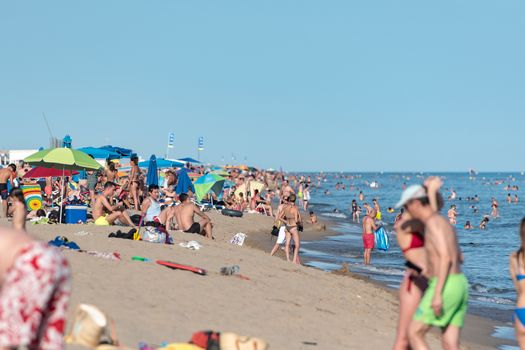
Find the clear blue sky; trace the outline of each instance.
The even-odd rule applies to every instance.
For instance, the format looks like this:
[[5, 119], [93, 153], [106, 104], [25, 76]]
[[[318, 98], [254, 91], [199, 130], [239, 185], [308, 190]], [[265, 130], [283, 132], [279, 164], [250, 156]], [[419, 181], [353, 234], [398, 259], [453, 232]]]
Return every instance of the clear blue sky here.
[[480, 170], [525, 170], [523, 136], [525, 125], [525, 1], [285, 1], [127, 1], [3, 1], [0, 6], [0, 114], [1, 126], [0, 148], [30, 148], [48, 144], [48, 134], [41, 113], [45, 112], [56, 135], [72, 134], [75, 146], [112, 144], [130, 147], [145, 156], [165, 153], [168, 130], [176, 133], [174, 156], [196, 156], [197, 136], [205, 136], [204, 160], [220, 163], [235, 154], [237, 163], [246, 162], [260, 166], [298, 170], [396, 171], [411, 170], [465, 170], [471, 166]]

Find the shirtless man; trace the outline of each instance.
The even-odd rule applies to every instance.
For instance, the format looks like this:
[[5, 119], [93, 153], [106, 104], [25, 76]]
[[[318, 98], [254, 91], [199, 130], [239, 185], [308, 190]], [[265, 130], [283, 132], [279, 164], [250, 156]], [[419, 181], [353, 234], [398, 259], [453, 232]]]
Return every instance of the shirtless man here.
[[109, 225], [118, 224], [135, 227], [129, 216], [122, 205], [111, 205], [109, 201], [112, 199], [116, 188], [116, 184], [111, 182], [107, 182], [104, 186], [104, 191], [99, 195], [96, 198], [93, 210], [93, 217], [95, 221], [95, 225], [107, 226]]
[[363, 219], [362, 224], [363, 231], [362, 232], [362, 236], [364, 251], [364, 264], [369, 265], [371, 261], [371, 252], [374, 247], [375, 237], [374, 233], [377, 229], [375, 224], [375, 220], [377, 213], [376, 208], [370, 208], [370, 210], [367, 214]]
[[409, 328], [409, 336], [410, 344], [413, 349], [428, 349], [425, 339], [425, 335], [432, 326], [440, 327], [442, 331], [442, 344], [443, 348], [452, 350], [459, 349], [460, 330], [464, 323], [464, 318], [467, 310], [468, 292], [468, 282], [461, 270], [461, 255], [455, 230], [445, 218], [437, 213], [432, 209], [422, 186], [420, 191], [404, 192], [397, 206], [405, 208], [411, 216], [423, 222], [425, 226], [425, 250], [427, 257], [429, 284], [414, 316]]
[[447, 215], [449, 219], [450, 224], [452, 225], [456, 225], [457, 221], [456, 219], [457, 217], [456, 205], [451, 205], [450, 209], [448, 210]]
[[2, 204], [5, 205], [4, 212], [5, 216], [8, 217], [8, 206], [7, 202], [8, 194], [8, 181], [13, 189], [14, 185], [13, 182], [16, 176], [16, 164], [9, 164], [6, 168], [0, 169], [0, 195]]
[[302, 219], [299, 210], [295, 204], [296, 198], [295, 194], [291, 194], [288, 198], [288, 204], [284, 206], [277, 220], [282, 220], [286, 226], [286, 230], [291, 234], [286, 237], [287, 241], [286, 242], [285, 251], [289, 251], [290, 241], [290, 235], [294, 242], [295, 246], [294, 250], [293, 263], [300, 264], [300, 260], [298, 255], [300, 247], [300, 242], [299, 231], [302, 226]]
[[67, 261], [59, 250], [44, 243], [35, 241], [28, 236], [24, 230], [17, 230], [5, 228], [0, 228], [0, 281], [2, 281], [0, 291], [0, 349], [64, 349], [63, 342], [66, 318], [71, 288], [71, 272]]
[[[185, 193], [180, 193], [179, 198], [181, 204], [175, 207], [174, 213], [179, 227], [181, 230], [187, 233], [195, 233], [203, 235], [208, 238], [213, 239], [212, 231], [212, 227], [211, 219], [198, 208], [195, 204], [191, 202], [189, 196]], [[200, 223], [194, 222], [194, 215], [196, 214], [202, 218]]]

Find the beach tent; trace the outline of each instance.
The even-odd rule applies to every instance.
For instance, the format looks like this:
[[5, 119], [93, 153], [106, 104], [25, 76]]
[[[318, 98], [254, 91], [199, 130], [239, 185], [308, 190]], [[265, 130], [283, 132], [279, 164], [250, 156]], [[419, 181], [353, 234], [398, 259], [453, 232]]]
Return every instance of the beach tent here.
[[189, 163], [199, 163], [201, 162], [190, 157], [186, 157], [184, 158], [179, 158], [178, 160], [182, 162]]
[[147, 175], [146, 184], [149, 186], [154, 185], [158, 185], [158, 172], [157, 163], [155, 155], [151, 155], [148, 166], [148, 171]]
[[[258, 181], [250, 181], [250, 191], [252, 196], [256, 188], [260, 193], [264, 190], [265, 186], [264, 184]], [[236, 189], [235, 194], [238, 195], [239, 193], [243, 193], [245, 198], [246, 198], [246, 183], [245, 183], [241, 185]]]
[[[159, 159], [156, 159], [157, 168], [159, 169], [168, 168], [183, 167], [184, 163], [176, 161], [177, 160], [172, 160], [161, 158], [157, 158]], [[150, 160], [145, 161], [139, 162], [138, 166], [142, 168], [148, 168]]]
[[177, 194], [186, 193], [188, 189], [189, 186], [194, 194], [195, 193], [195, 189], [193, 184], [188, 175], [188, 170], [184, 168], [182, 168], [177, 172], [178, 178], [178, 180], [177, 185], [175, 190]]
[[116, 159], [121, 158], [121, 155], [118, 153], [110, 150], [98, 148], [90, 147], [83, 147], [78, 149], [78, 150], [83, 152], [93, 157], [93, 158], [104, 159]]
[[[25, 158], [24, 162], [34, 166], [40, 166], [45, 168], [62, 169], [62, 184], [64, 184], [65, 170], [97, 170], [101, 168], [101, 165], [88, 155], [80, 151], [67, 148], [52, 148], [39, 151]], [[62, 203], [61, 203], [59, 220], [60, 224], [62, 220]], [[62, 185], [61, 202], [63, 202], [64, 192], [64, 187]]]
[[79, 174], [79, 172], [77, 171], [67, 170], [63, 171], [58, 169], [39, 167], [35, 167], [30, 170], [25, 174], [24, 174], [23, 178], [34, 178], [57, 177], [61, 177], [62, 175], [70, 177]]
[[110, 145], [106, 145], [99, 148], [102, 149], [118, 153], [119, 154], [124, 157], [130, 157], [132, 154], [132, 150], [130, 149], [123, 148], [119, 147], [115, 147]]
[[195, 190], [195, 194], [198, 201], [200, 201], [211, 191], [215, 193], [218, 197], [221, 193], [225, 180], [224, 178], [218, 175], [214, 174], [207, 174], [200, 177], [196, 180], [194, 184]]

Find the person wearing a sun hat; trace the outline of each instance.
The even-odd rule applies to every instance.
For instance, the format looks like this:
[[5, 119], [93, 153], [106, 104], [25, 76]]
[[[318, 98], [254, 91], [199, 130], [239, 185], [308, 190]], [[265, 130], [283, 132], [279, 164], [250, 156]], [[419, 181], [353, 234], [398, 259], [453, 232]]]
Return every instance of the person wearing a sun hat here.
[[[460, 330], [463, 326], [467, 309], [468, 293], [468, 282], [461, 270], [461, 254], [455, 231], [446, 218], [435, 211], [430, 204], [425, 188], [421, 185], [412, 185], [403, 192], [401, 198], [396, 207], [404, 207], [412, 217], [422, 222], [425, 226], [425, 241], [424, 245], [428, 263], [429, 284], [417, 309], [409, 328], [409, 337], [411, 348], [422, 349], [428, 348], [425, 342], [425, 336], [429, 329], [434, 326], [444, 329], [442, 333], [442, 342], [446, 348], [459, 348]], [[442, 181], [434, 177], [434, 181]]]

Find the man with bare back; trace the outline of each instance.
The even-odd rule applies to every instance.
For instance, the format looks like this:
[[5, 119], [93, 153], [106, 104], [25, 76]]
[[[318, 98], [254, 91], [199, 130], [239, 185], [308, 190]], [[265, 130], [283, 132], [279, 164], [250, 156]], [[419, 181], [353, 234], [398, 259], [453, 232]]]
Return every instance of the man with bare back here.
[[409, 336], [410, 344], [413, 349], [428, 349], [425, 339], [425, 335], [432, 326], [440, 327], [442, 331], [442, 348], [453, 350], [460, 348], [460, 331], [463, 326], [467, 309], [468, 295], [468, 282], [461, 270], [462, 258], [455, 231], [447, 219], [432, 209], [428, 197], [415, 194], [423, 191], [412, 191], [408, 192], [409, 188], [403, 194], [396, 207], [404, 207], [412, 217], [424, 223], [425, 227], [425, 251], [427, 256], [428, 266], [429, 285], [420, 303], [409, 328]]
[[[185, 193], [181, 193], [178, 198], [182, 203], [174, 208], [175, 216], [179, 229], [187, 233], [195, 233], [200, 234], [208, 238], [212, 239], [212, 226], [211, 219], [198, 208], [195, 204], [191, 202], [189, 196]], [[200, 223], [194, 221], [194, 216], [195, 214], [201, 217], [202, 219]]]
[[7, 199], [9, 194], [8, 191], [8, 181], [13, 189], [14, 185], [13, 182], [16, 176], [16, 164], [9, 164], [6, 168], [0, 169], [0, 194], [3, 207], [4, 205], [4, 210], [3, 214], [7, 217], [8, 213], [8, 208]]

